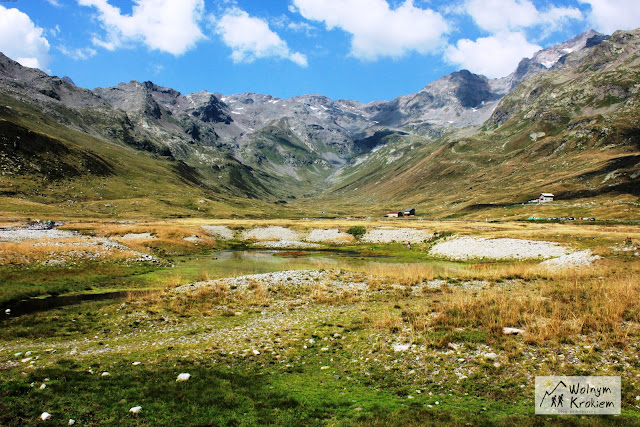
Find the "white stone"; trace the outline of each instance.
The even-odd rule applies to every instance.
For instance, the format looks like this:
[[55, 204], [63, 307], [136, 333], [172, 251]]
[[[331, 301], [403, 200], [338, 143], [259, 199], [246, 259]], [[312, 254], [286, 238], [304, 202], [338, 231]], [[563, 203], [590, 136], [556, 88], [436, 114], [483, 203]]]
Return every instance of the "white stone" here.
[[593, 262], [601, 258], [597, 255], [593, 255], [589, 249], [561, 256], [545, 261], [539, 264], [551, 269], [560, 269], [582, 267], [589, 266]]
[[183, 382], [189, 380], [191, 375], [188, 373], [180, 373], [177, 378], [176, 381], [179, 382]]
[[569, 251], [565, 248], [554, 242], [540, 241], [506, 238], [483, 238], [467, 236], [463, 236], [440, 242], [433, 246], [430, 252], [431, 255], [440, 256], [459, 260], [480, 258], [501, 259], [531, 259], [542, 258], [544, 259], [563, 256]]
[[381, 228], [376, 228], [369, 231], [362, 237], [362, 242], [377, 243], [385, 243], [398, 242], [406, 244], [407, 242], [418, 243], [428, 240], [432, 237], [432, 233], [425, 230], [411, 228], [379, 227]]
[[234, 231], [229, 228], [225, 226], [202, 226], [203, 230], [204, 229], [217, 240], [230, 240], [234, 238]]
[[340, 232], [337, 228], [333, 229], [315, 229], [310, 232], [304, 240], [311, 242], [334, 243], [347, 243], [353, 241], [353, 237], [349, 234], [344, 232]]
[[393, 348], [395, 352], [399, 352], [406, 351], [410, 348], [410, 344], [397, 344], [397, 343], [393, 345]]
[[42, 421], [46, 421], [50, 419], [51, 419], [52, 415], [51, 414], [47, 412], [43, 412], [40, 417]]
[[260, 227], [244, 231], [241, 234], [241, 239], [244, 240], [271, 241], [283, 241], [281, 240], [299, 241], [300, 237], [299, 233], [284, 227], [276, 226], [269, 227]]
[[130, 408], [129, 412], [136, 414], [140, 413], [140, 412], [142, 408], [141, 406], [137, 406]]

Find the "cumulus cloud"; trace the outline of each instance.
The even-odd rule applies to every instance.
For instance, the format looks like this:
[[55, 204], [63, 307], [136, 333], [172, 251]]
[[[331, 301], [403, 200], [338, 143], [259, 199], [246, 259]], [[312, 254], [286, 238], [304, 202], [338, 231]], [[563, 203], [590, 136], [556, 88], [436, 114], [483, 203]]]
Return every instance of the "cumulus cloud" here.
[[131, 15], [123, 15], [119, 8], [109, 4], [107, 0], [77, 0], [80, 5], [97, 8], [98, 18], [106, 31], [106, 38], [94, 37], [92, 42], [98, 46], [112, 50], [133, 42], [141, 42], [151, 49], [159, 50], [176, 55], [182, 54], [194, 47], [196, 43], [204, 37], [199, 25], [204, 13], [204, 0], [135, 0]]
[[510, 31], [539, 26], [557, 28], [571, 19], [578, 20], [583, 19], [582, 13], [579, 9], [570, 7], [552, 7], [545, 10], [538, 10], [530, 0], [467, 0], [464, 5], [464, 9], [481, 29], [495, 33], [499, 32]]
[[50, 61], [49, 52], [50, 47], [48, 41], [43, 35], [44, 30], [33, 23], [28, 15], [14, 8], [10, 10], [0, 5], [0, 51], [9, 57], [20, 63], [21, 65], [33, 68], [39, 68], [46, 71]]
[[582, 3], [589, 4], [591, 8], [591, 12], [586, 16], [589, 22], [595, 30], [605, 33], [610, 34], [618, 30], [631, 30], [640, 27], [640, 2], [637, 0], [578, 0]]
[[473, 72], [482, 74], [492, 78], [502, 77], [512, 72], [523, 57], [529, 57], [542, 48], [536, 44], [530, 42], [525, 35], [525, 31], [534, 31], [540, 41], [545, 38], [552, 32], [562, 28], [571, 20], [578, 21], [585, 19], [583, 14], [578, 8], [550, 6], [545, 9], [538, 9], [531, 0], [465, 0], [457, 11], [470, 16], [479, 28], [491, 34], [476, 40], [463, 39], [447, 48], [445, 57], [450, 63], [457, 64]]
[[247, 62], [252, 62], [258, 59], [272, 57], [287, 59], [303, 67], [307, 67], [307, 57], [301, 53], [291, 51], [286, 42], [270, 29], [268, 23], [258, 18], [249, 16], [247, 12], [235, 7], [226, 10], [222, 17], [215, 22], [215, 30], [225, 44], [232, 49], [231, 59], [236, 63]]
[[445, 54], [446, 59], [450, 62], [458, 65], [475, 73], [482, 74], [490, 78], [497, 78], [505, 76], [515, 70], [520, 60], [524, 57], [530, 57], [542, 47], [529, 43], [522, 33], [516, 32], [509, 32], [478, 39], [474, 41], [467, 39], [459, 40], [455, 46], [449, 46]]
[[443, 36], [450, 30], [446, 20], [438, 13], [432, 10], [414, 7], [412, 0], [407, 0], [394, 10], [386, 0], [343, 0], [339, 2], [331, 0], [293, 0], [293, 10], [298, 11], [305, 19], [323, 22], [329, 30], [338, 28], [352, 35], [350, 55], [363, 60], [373, 61], [383, 57], [399, 58], [413, 51], [422, 54], [432, 53], [438, 50], [443, 43]]

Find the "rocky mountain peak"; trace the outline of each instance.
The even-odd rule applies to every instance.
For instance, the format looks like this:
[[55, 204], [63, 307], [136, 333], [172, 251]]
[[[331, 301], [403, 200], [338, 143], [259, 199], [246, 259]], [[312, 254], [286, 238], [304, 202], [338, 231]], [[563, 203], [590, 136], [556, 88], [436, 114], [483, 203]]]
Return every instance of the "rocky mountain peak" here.
[[76, 86], [75, 82], [68, 76], [64, 76], [63, 75], [62, 80], [74, 86]]
[[0, 52], [0, 73], [9, 76], [13, 76], [16, 70], [22, 71], [23, 67], [17, 62], [8, 57]]
[[523, 58], [514, 72], [508, 76], [497, 81], [505, 83], [504, 93], [509, 92], [521, 82], [564, 63], [567, 55], [594, 47], [608, 39], [609, 37], [593, 30], [589, 30], [576, 36], [570, 40], [536, 52], [531, 58]]
[[450, 75], [450, 79], [453, 84], [457, 86], [454, 90], [454, 94], [460, 103], [464, 108], [479, 108], [484, 102], [497, 99], [497, 95], [493, 93], [489, 85], [489, 81], [486, 77], [471, 73], [467, 70], [461, 70]]
[[209, 97], [207, 101], [190, 113], [193, 116], [206, 123], [221, 123], [230, 124], [233, 120], [227, 111], [228, 109], [227, 105], [222, 102], [213, 94], [209, 94]]

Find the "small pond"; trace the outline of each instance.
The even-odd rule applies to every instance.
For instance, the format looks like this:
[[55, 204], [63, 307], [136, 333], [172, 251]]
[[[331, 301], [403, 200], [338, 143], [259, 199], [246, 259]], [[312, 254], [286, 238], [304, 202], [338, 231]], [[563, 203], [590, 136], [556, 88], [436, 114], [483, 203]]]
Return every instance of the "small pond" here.
[[[195, 257], [177, 258], [173, 267], [160, 269], [151, 273], [154, 279], [160, 281], [170, 276], [179, 277], [181, 282], [187, 283], [193, 281], [264, 273], [287, 270], [324, 268], [335, 269], [366, 265], [387, 265], [398, 262], [406, 263], [406, 260], [400, 261], [391, 256], [351, 251], [331, 250], [273, 250], [251, 249], [249, 250], [226, 250], [214, 252], [210, 255], [202, 255]], [[103, 293], [84, 293], [24, 299], [7, 305], [0, 314], [0, 321], [26, 314], [45, 311], [88, 301], [113, 300], [125, 299], [129, 294], [129, 290]], [[455, 263], [432, 260], [425, 261], [445, 267], [460, 266]], [[3, 313], [6, 308], [10, 309], [10, 316]], [[130, 291], [134, 293], [146, 291]]]

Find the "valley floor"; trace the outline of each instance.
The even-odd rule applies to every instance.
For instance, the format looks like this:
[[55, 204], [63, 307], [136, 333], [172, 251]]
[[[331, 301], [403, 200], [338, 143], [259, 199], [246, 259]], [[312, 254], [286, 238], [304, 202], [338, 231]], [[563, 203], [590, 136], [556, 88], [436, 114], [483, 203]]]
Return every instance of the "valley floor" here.
[[[640, 297], [639, 227], [623, 225], [401, 221], [208, 221], [186, 220], [174, 222], [71, 222], [50, 226], [4, 223], [0, 235], [0, 307], [9, 309], [26, 297], [130, 291], [128, 296], [21, 314], [8, 312], [0, 322], [0, 425], [36, 425], [46, 411], [54, 424], [99, 425], [626, 425], [640, 425]], [[622, 414], [618, 416], [534, 416], [534, 378], [543, 375], [606, 375], [622, 377]], [[191, 374], [187, 381], [176, 381], [181, 373]], [[353, 227], [365, 227], [364, 235]]]

